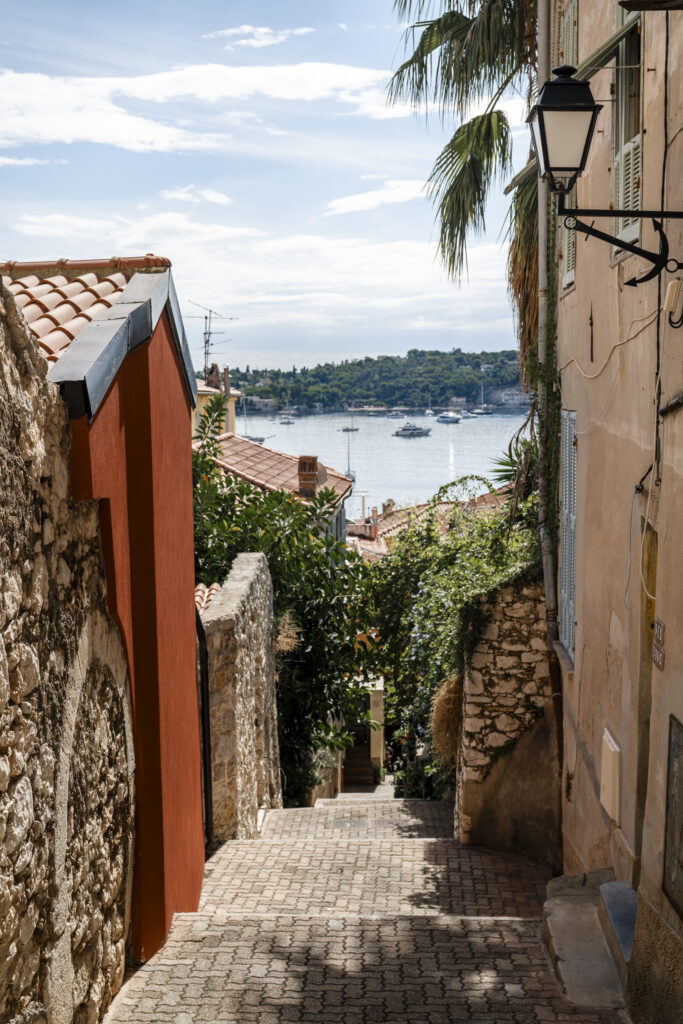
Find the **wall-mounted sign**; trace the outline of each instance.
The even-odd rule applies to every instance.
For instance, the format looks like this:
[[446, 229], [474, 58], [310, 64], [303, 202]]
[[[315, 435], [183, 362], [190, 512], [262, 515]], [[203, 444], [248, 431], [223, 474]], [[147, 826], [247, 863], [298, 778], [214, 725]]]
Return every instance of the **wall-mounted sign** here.
[[665, 625], [661, 620], [655, 618], [654, 623], [652, 658], [655, 665], [662, 671], [664, 667], [665, 657], [664, 653]]

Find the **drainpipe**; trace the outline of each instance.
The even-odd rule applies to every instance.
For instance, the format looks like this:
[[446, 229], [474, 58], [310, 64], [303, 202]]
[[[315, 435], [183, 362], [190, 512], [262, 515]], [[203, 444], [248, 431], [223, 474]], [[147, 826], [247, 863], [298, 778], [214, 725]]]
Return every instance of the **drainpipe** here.
[[[541, 470], [539, 482], [539, 524], [547, 618], [547, 635], [548, 645], [551, 650], [554, 642], [558, 638], [557, 615], [557, 599], [552, 532], [548, 522], [550, 501], [549, 486], [550, 477], [548, 461], [550, 448], [548, 434], [548, 399], [545, 375], [547, 355], [547, 335], [549, 327], [547, 314], [549, 262], [548, 244], [549, 188], [548, 183], [539, 179], [538, 184], [538, 344], [537, 353], [540, 370], [538, 386], [538, 397], [540, 428], [539, 433], [540, 462]], [[550, 78], [550, 0], [537, 0], [537, 34], [538, 78], [539, 86]]]
[[[562, 800], [561, 791], [564, 757], [562, 676], [554, 644], [558, 639], [557, 587], [551, 525], [549, 521], [550, 509], [550, 454], [546, 373], [548, 332], [555, 326], [548, 323], [549, 243], [549, 214], [550, 194], [548, 182], [538, 179], [538, 333], [537, 352], [539, 367], [538, 396], [539, 418], [539, 525], [547, 623], [548, 657], [556, 732], [559, 772], [558, 799], [557, 803], [559, 859], [563, 864], [562, 821]], [[550, 77], [550, 44], [551, 0], [537, 0], [537, 56], [539, 89]]]
[[213, 802], [212, 785], [212, 768], [209, 691], [208, 649], [206, 635], [198, 609], [196, 609], [196, 629], [199, 654], [201, 713], [202, 759], [204, 802], [204, 813], [205, 841], [207, 848], [214, 840]]

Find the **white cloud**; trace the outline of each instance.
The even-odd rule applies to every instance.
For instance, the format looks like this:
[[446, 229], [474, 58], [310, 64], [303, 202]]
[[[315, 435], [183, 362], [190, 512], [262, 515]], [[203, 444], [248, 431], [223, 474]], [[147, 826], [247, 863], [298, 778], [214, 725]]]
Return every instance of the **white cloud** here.
[[[57, 240], [71, 258], [89, 257], [95, 252], [153, 252], [171, 258], [178, 293], [184, 303], [191, 298], [216, 308], [226, 308], [241, 319], [232, 331], [233, 340], [247, 351], [262, 329], [268, 329], [274, 344], [286, 345], [298, 328], [345, 339], [351, 330], [354, 337], [373, 337], [378, 330], [414, 334], [416, 344], [425, 332], [436, 341], [439, 328], [445, 333], [474, 330], [482, 337], [513, 339], [512, 321], [505, 286], [505, 251], [495, 244], [472, 245], [469, 252], [469, 280], [456, 288], [436, 261], [433, 242], [405, 240], [378, 243], [359, 236], [338, 238], [322, 234], [277, 235], [196, 216], [201, 207], [194, 206], [184, 211], [140, 212], [132, 209], [129, 216], [101, 214], [90, 216], [35, 211], [19, 218], [13, 229], [30, 241], [30, 252], [53, 251]], [[15, 258], [27, 257], [19, 250]]]
[[31, 166], [53, 164], [66, 164], [69, 162], [63, 159], [54, 160], [31, 158], [22, 158], [4, 157], [0, 156], [0, 167], [5, 166]]
[[333, 200], [328, 204], [328, 208], [324, 216], [332, 216], [352, 212], [367, 211], [388, 204], [400, 203], [424, 197], [425, 182], [421, 180], [387, 180], [381, 188]]
[[346, 31], [348, 31], [348, 27], [345, 23], [341, 22], [338, 22], [338, 26], [341, 30]]
[[405, 328], [411, 330], [441, 330], [451, 328], [454, 326], [452, 321], [440, 319], [440, 320], [428, 318], [421, 316], [406, 321]]
[[229, 50], [239, 46], [253, 48], [261, 48], [281, 44], [291, 37], [307, 35], [315, 31], [313, 27], [301, 27], [293, 29], [275, 30], [268, 27], [259, 27], [248, 25], [244, 25], [234, 28], [220, 30], [201, 36], [206, 39], [221, 37], [236, 40], [226, 45], [224, 49]]
[[223, 193], [213, 189], [204, 188], [206, 189], [199, 189], [198, 192], [199, 196], [209, 202], [222, 206], [226, 206], [232, 204], [232, 199]]
[[[173, 102], [203, 104], [208, 115], [221, 117], [216, 108], [225, 101], [263, 97], [282, 103], [327, 101], [339, 104], [352, 113], [378, 119], [408, 115], [408, 106], [387, 108], [383, 90], [389, 71], [340, 64], [311, 62], [287, 65], [238, 67], [225, 64], [193, 65], [146, 75], [123, 77], [81, 78], [9, 71], [0, 73], [0, 93], [3, 97], [3, 115], [0, 124], [0, 149], [29, 143], [38, 144], [87, 142], [115, 146], [137, 152], [160, 152], [227, 149], [232, 137], [227, 133], [201, 130], [199, 116], [187, 121], [185, 111], [174, 120]], [[163, 105], [163, 120], [127, 109], [127, 100]]]
[[21, 216], [14, 228], [19, 234], [34, 238], [73, 240], [84, 251], [92, 251], [92, 245], [112, 245], [118, 252], [140, 250], [151, 251], [154, 247], [158, 254], [164, 255], [169, 247], [182, 256], [183, 244], [203, 250], [203, 259], [212, 260], [215, 254], [214, 246], [222, 246], [237, 239], [256, 238], [264, 234], [259, 229], [193, 221], [186, 213], [165, 212], [152, 214], [142, 218], [131, 218], [115, 215], [111, 217], [86, 217], [68, 214], [34, 214]]
[[189, 185], [184, 187], [175, 189], [162, 190], [160, 194], [161, 198], [168, 201], [180, 201], [194, 204], [198, 204], [203, 200], [222, 206], [230, 205], [232, 201], [230, 197], [216, 190], [208, 188], [198, 189], [193, 185]]

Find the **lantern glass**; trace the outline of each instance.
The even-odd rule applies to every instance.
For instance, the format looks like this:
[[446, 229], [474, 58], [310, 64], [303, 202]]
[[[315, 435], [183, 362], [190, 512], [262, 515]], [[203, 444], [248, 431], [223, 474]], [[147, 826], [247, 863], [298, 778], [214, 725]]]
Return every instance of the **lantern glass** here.
[[546, 139], [548, 168], [552, 173], [567, 171], [574, 173], [583, 169], [584, 158], [590, 138], [594, 114], [593, 110], [547, 110], [542, 113]]
[[593, 99], [588, 82], [574, 79], [575, 68], [568, 66], [563, 66], [553, 70], [555, 77], [544, 84], [537, 103], [532, 109], [528, 119], [532, 132], [532, 139], [537, 158], [539, 176], [549, 178], [553, 191], [565, 192], [571, 189], [578, 175], [584, 170], [592, 137], [600, 107]]

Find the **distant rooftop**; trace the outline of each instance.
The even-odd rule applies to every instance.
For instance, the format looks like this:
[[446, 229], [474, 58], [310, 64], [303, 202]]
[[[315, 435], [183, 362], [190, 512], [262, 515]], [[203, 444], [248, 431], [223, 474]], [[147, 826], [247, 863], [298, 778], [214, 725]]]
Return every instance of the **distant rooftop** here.
[[195, 588], [195, 604], [197, 609], [200, 613], [206, 609], [213, 599], [221, 591], [221, 584], [215, 582], [208, 587], [200, 583]]
[[433, 502], [392, 510], [378, 518], [377, 535], [385, 540], [394, 536], [404, 528], [410, 525], [415, 525], [423, 521], [431, 514], [435, 514], [437, 527], [443, 535], [447, 530], [449, 518], [454, 508], [458, 505], [468, 511], [482, 511], [501, 507], [510, 496], [510, 489], [507, 485], [492, 492], [488, 492], [463, 502], [455, 501]]
[[[222, 450], [222, 456], [217, 462], [225, 471], [240, 477], [265, 490], [283, 489], [298, 495], [300, 491], [299, 470], [299, 458], [250, 441], [235, 434], [228, 433], [217, 438]], [[320, 468], [326, 472], [326, 478], [319, 479], [316, 490], [326, 487], [334, 490], [340, 499], [347, 497], [353, 486], [352, 481], [340, 472], [319, 463]]]

